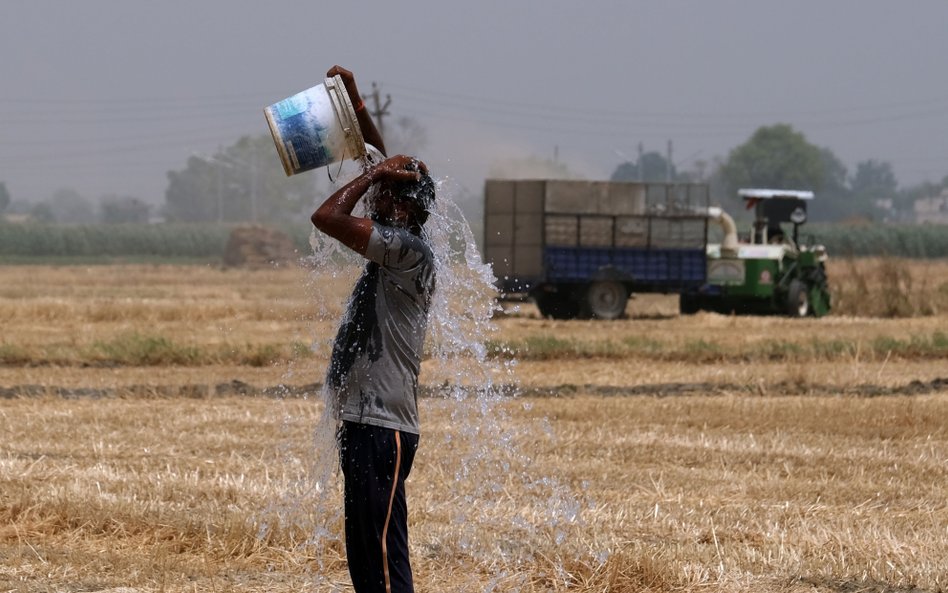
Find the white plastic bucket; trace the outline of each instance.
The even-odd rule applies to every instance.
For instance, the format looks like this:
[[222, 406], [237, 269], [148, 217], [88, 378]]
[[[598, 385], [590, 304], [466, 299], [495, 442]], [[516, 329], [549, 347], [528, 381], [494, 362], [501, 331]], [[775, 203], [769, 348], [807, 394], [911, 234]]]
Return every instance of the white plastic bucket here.
[[326, 78], [325, 83], [303, 91], [267, 107], [264, 111], [272, 136], [285, 171], [288, 176], [327, 165], [345, 159], [360, 159], [366, 154], [366, 146], [352, 105], [341, 77]]

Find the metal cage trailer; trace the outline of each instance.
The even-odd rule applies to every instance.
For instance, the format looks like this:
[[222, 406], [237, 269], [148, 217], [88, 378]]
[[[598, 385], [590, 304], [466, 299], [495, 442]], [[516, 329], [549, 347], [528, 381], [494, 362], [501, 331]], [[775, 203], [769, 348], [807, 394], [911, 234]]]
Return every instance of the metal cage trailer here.
[[485, 259], [492, 264], [503, 298], [534, 298], [541, 314], [555, 318], [589, 318], [614, 319], [623, 315], [630, 295], [647, 292], [676, 293], [696, 290], [707, 283], [708, 187], [704, 184], [598, 182], [563, 180], [492, 180], [485, 182]]

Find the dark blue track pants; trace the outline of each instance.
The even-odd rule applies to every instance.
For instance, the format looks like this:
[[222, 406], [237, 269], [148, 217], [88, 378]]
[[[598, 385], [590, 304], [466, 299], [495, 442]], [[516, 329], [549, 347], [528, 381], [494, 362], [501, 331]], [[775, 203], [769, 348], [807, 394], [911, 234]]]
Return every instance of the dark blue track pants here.
[[340, 431], [340, 454], [345, 483], [345, 531], [348, 568], [356, 593], [413, 593], [413, 583], [409, 557], [407, 523], [407, 506], [404, 482], [409, 474], [418, 444], [418, 435], [374, 426], [344, 421]]

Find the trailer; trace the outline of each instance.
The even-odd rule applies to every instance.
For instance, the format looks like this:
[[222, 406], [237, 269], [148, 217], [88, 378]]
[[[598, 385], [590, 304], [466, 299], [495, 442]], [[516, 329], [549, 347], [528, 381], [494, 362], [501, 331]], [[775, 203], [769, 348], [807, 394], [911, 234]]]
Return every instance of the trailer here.
[[633, 294], [651, 292], [678, 294], [697, 291], [707, 283], [707, 261], [709, 188], [707, 184], [607, 182], [597, 181], [488, 179], [485, 185], [484, 259], [493, 266], [502, 299], [533, 298], [542, 315], [560, 319], [581, 318], [616, 319], [624, 314], [628, 298]]

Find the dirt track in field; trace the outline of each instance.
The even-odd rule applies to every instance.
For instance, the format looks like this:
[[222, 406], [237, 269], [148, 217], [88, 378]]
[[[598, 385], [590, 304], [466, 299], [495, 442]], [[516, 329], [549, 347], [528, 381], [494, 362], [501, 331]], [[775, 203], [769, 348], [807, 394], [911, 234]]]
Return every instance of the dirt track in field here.
[[[512, 396], [535, 397], [553, 397], [579, 394], [606, 397], [639, 396], [668, 397], [682, 395], [727, 395], [738, 394], [768, 396], [840, 396], [863, 397], [928, 395], [948, 392], [948, 377], [940, 377], [927, 381], [915, 380], [899, 386], [865, 383], [839, 387], [826, 384], [815, 384], [784, 382], [752, 385], [748, 384], [698, 382], [686, 383], [663, 383], [622, 386], [565, 384], [546, 387], [525, 387], [514, 385], [501, 386], [500, 391]], [[159, 397], [186, 397], [190, 398], [242, 396], [265, 397], [312, 397], [318, 395], [322, 387], [320, 383], [298, 385], [280, 384], [265, 386], [253, 385], [234, 378], [229, 382], [214, 384], [152, 385], [145, 384], [106, 388], [41, 385], [16, 385], [9, 387], [0, 387], [0, 398], [28, 397], [97, 398]], [[439, 397], [440, 393], [437, 387], [421, 386], [420, 397]]]

